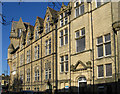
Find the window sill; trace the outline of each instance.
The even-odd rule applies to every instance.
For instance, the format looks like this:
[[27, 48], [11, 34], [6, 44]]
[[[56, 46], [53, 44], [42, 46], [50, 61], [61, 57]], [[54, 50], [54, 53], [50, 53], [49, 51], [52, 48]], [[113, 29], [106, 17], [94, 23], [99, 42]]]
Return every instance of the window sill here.
[[61, 46], [58, 47], [61, 48], [68, 45], [68, 44], [68, 43]]
[[100, 59], [112, 57], [111, 55], [105, 55], [107, 56], [97, 57], [96, 60], [100, 60]]
[[112, 76], [107, 76], [104, 78], [112, 78]]
[[97, 77], [98, 81], [100, 79], [104, 79], [104, 77]]

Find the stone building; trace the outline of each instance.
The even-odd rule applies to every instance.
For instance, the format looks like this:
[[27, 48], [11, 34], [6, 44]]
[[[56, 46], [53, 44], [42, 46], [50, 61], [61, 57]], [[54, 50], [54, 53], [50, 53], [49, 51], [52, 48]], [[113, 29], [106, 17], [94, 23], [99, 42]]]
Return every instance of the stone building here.
[[119, 62], [120, 58], [119, 51], [120, 51], [119, 44], [119, 30], [120, 26], [119, 21], [119, 13], [120, 3], [118, 2], [81, 2], [81, 0], [76, 0], [69, 2], [66, 7], [63, 2], [61, 9], [57, 11], [49, 7], [47, 9], [44, 19], [37, 17], [36, 20], [35, 25], [33, 26], [26, 22], [23, 22], [21, 18], [18, 22], [13, 20], [10, 36], [10, 40], [11, 42], [8, 48], [8, 63], [10, 67], [10, 71], [11, 83], [12, 84], [13, 79], [17, 77], [23, 81], [22, 86], [22, 90], [27, 90], [44, 91], [48, 89], [54, 92], [57, 90], [60, 92], [73, 92], [79, 93], [83, 92], [85, 93], [89, 92], [93, 92], [103, 93], [107, 94], [111, 92], [115, 93], [117, 88], [120, 86], [119, 83], [120, 76], [119, 75], [120, 67]]

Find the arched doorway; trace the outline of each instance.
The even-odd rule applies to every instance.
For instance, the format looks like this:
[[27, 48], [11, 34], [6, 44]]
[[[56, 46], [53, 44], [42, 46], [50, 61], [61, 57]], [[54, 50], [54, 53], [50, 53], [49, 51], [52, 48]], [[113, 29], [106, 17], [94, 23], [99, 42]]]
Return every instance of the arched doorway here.
[[78, 94], [86, 94], [87, 92], [87, 81], [85, 77], [80, 77], [78, 80]]

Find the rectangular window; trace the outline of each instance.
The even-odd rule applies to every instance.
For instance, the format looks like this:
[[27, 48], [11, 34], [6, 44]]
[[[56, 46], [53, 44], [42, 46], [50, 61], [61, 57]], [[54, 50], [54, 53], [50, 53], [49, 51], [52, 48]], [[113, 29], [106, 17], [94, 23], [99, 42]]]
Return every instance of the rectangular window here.
[[45, 51], [46, 55], [51, 54], [51, 38], [48, 40], [46, 40], [45, 47]]
[[51, 69], [49, 69], [49, 79], [51, 79]]
[[68, 44], [68, 29], [66, 27], [65, 32], [65, 44]]
[[[97, 43], [98, 57], [99, 57], [111, 55], [111, 41], [110, 34], [108, 34], [104, 36], [104, 40], [103, 42], [103, 37], [102, 36], [97, 38]], [[103, 51], [103, 49], [104, 49], [104, 50]]]
[[27, 82], [30, 82], [30, 70], [27, 70]]
[[[76, 33], [76, 52], [80, 52], [84, 50], [85, 50], [85, 28], [84, 28], [80, 30], [80, 34], [78, 30]], [[80, 36], [81, 36], [81, 37], [80, 38]]]
[[35, 71], [35, 81], [37, 81], [37, 71]]
[[35, 46], [35, 61], [37, 58], [37, 46]]
[[60, 14], [60, 19], [63, 19], [63, 13]]
[[61, 58], [61, 72], [64, 72], [64, 56], [61, 56], [60, 60]]
[[66, 55], [65, 58], [65, 71], [68, 72], [68, 55]]
[[60, 21], [60, 25], [62, 28], [63, 24], [63, 19], [61, 19]]
[[38, 59], [39, 57], [39, 44], [37, 47]]
[[51, 54], [51, 39], [49, 39], [49, 54]]
[[105, 37], [105, 55], [108, 56], [106, 55], [111, 55], [111, 41], [110, 34], [106, 35], [105, 35], [104, 39]]
[[68, 19], [69, 18], [65, 17], [65, 26], [68, 22]]
[[48, 23], [46, 23], [46, 30], [45, 28], [47, 34], [48, 30]]
[[48, 80], [46, 79], [51, 79], [51, 62], [47, 62], [49, 63], [45, 63], [45, 79]]
[[101, 0], [96, 0], [97, 6], [98, 7], [100, 7], [102, 4]]
[[97, 47], [98, 53], [98, 57], [102, 57], [103, 55], [103, 37], [102, 36], [98, 38], [97, 39]]
[[24, 59], [24, 55], [22, 53], [20, 56], [20, 66], [23, 65]]
[[35, 39], [36, 41], [39, 37], [38, 31], [35, 31]]
[[103, 65], [99, 65], [98, 68], [98, 77], [104, 77], [104, 72]]
[[37, 70], [37, 78], [39, 82], [39, 70]]
[[79, 7], [78, 6], [75, 10], [75, 14], [77, 18], [79, 15]]
[[62, 47], [63, 43], [63, 29], [60, 33], [60, 44]]
[[60, 26], [63, 26], [63, 13], [61, 13], [60, 16]]
[[82, 4], [79, 9], [80, 9], [80, 15], [84, 14], [84, 4]]
[[112, 76], [112, 64], [106, 64], [106, 76]]
[[30, 61], [30, 50], [28, 50], [27, 53], [27, 63], [31, 62]]
[[45, 73], [45, 78], [47, 81], [48, 77], [48, 70], [46, 68]]
[[45, 50], [46, 56], [48, 52], [47, 53], [48, 46], [47, 48], [48, 41], [46, 40], [45, 46]]

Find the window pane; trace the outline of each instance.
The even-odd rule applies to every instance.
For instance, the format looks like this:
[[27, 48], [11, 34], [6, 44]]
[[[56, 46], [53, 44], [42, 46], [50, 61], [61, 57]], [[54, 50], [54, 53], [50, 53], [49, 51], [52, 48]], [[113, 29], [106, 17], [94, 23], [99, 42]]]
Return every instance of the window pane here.
[[[97, 7], [101, 6], [101, 2], [97, 2]], [[101, 0], [99, 0], [99, 1], [100, 1]]]
[[104, 76], [104, 72], [103, 65], [99, 65], [101, 66], [98, 66], [98, 77], [103, 77]]
[[65, 38], [65, 44], [69, 43], [68, 42], [68, 35], [66, 35]]
[[106, 76], [112, 76], [112, 64], [107, 64], [106, 67]]
[[79, 36], [79, 31], [77, 31], [76, 33], [76, 37], [77, 39], [80, 35]]
[[80, 5], [79, 4], [78, 0], [76, 3], [76, 6]]
[[105, 45], [105, 55], [111, 55], [111, 42], [106, 44]]
[[64, 70], [64, 63], [61, 63], [61, 72], [65, 71]]
[[68, 55], [66, 55], [65, 58], [65, 60], [68, 60]]
[[38, 46], [38, 59], [39, 57], [39, 44]]
[[51, 69], [49, 69], [49, 79], [51, 79]]
[[82, 38], [77, 40], [76, 39], [77, 47], [77, 52], [79, 52], [85, 50], [85, 37]]
[[61, 57], [61, 62], [65, 61], [64, 60], [64, 57], [62, 55]]
[[80, 16], [79, 15], [79, 8], [80, 7], [76, 8], [75, 12], [76, 10], [76, 17]]
[[98, 44], [103, 43], [103, 39], [102, 36], [98, 38], [97, 41]]
[[68, 19], [69, 18], [65, 17], [65, 26], [68, 22]]
[[65, 66], [65, 71], [68, 71], [68, 61], [66, 61]]
[[109, 41], [110, 39], [111, 41], [110, 34], [106, 35], [105, 36], [105, 42]]
[[98, 57], [102, 57], [103, 55], [103, 45], [99, 45], [98, 48]]
[[60, 36], [63, 36], [63, 30], [60, 32]]
[[63, 44], [63, 35], [61, 38], [61, 47]]
[[65, 34], [68, 34], [68, 29], [66, 27], [65, 32]]
[[67, 11], [65, 11], [65, 17], [67, 17]]
[[80, 15], [84, 14], [84, 4], [80, 6]]
[[60, 14], [60, 19], [64, 18], [63, 17], [63, 13]]
[[61, 21], [61, 26], [63, 26], [63, 18]]
[[45, 78], [47, 81], [48, 77], [48, 70], [45, 70]]
[[51, 39], [49, 39], [49, 55], [51, 52]]
[[81, 35], [85, 35], [85, 28], [84, 28], [82, 29], [81, 30]]

